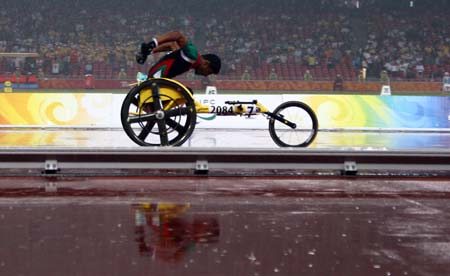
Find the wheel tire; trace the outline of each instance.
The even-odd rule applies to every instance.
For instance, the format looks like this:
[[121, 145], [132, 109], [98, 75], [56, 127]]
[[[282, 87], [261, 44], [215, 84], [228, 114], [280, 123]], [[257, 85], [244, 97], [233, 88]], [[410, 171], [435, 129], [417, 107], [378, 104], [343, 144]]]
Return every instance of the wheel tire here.
[[[307, 147], [313, 142], [316, 137], [318, 129], [318, 121], [314, 112], [307, 104], [296, 101], [289, 101], [279, 105], [273, 112], [273, 114], [284, 117], [298, 126], [294, 129], [290, 128], [277, 120], [273, 118], [270, 118], [269, 123], [269, 132], [272, 139], [279, 147]], [[299, 136], [300, 132], [299, 127], [305, 126], [302, 121], [294, 120], [300, 118], [294, 118], [300, 111], [302, 114], [302, 120], [306, 119], [309, 124], [302, 132], [306, 131], [306, 135], [304, 138]], [[288, 132], [290, 139], [293, 135], [299, 138], [297, 142], [288, 142], [285, 137]]]
[[[188, 89], [174, 81], [166, 79], [157, 79], [148, 80], [133, 88], [129, 91], [122, 104], [121, 113], [121, 120], [123, 128], [127, 135], [137, 144], [143, 146], [180, 146], [191, 136], [195, 128], [196, 122], [196, 112], [194, 100]], [[151, 89], [155, 84], [158, 86], [159, 96], [162, 97], [172, 99], [161, 91], [161, 88], [169, 89], [177, 94], [177, 101], [176, 105], [170, 108], [166, 108], [164, 101], [158, 114], [164, 114], [163, 118], [159, 118], [155, 115], [158, 111], [152, 113], [151, 111], [143, 114], [144, 104], [140, 106], [141, 91]], [[154, 100], [151, 102], [152, 95], [143, 101], [151, 101], [146, 105], [151, 105], [155, 108]], [[151, 114], [155, 114], [152, 118], [148, 117], [144, 119], [143, 115], [152, 116]]]

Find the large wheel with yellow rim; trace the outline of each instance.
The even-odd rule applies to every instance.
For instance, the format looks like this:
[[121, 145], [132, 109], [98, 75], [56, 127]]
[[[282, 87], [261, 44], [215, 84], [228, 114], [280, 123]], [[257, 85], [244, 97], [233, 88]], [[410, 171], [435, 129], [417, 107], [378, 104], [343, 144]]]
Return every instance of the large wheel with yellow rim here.
[[143, 146], [178, 146], [183, 144], [193, 133], [196, 123], [196, 112], [194, 100], [191, 93], [187, 87], [180, 83], [174, 80], [161, 78], [150, 79], [132, 88], [128, 93], [123, 102], [121, 110], [121, 120], [123, 128], [128, 136], [137, 144]]

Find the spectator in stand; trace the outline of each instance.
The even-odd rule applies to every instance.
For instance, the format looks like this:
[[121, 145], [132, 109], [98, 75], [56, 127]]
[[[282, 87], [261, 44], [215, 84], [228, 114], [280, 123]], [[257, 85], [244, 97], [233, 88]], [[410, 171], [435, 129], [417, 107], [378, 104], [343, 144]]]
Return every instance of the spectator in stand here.
[[439, 81], [441, 80], [443, 76], [443, 72], [440, 66], [438, 67], [437, 67], [431, 71], [430, 75], [430, 79], [433, 81]]
[[274, 67], [273, 69], [272, 67], [271, 72], [269, 76], [269, 80], [278, 80], [278, 77], [277, 72], [276, 74]]
[[313, 77], [309, 70], [305, 70], [307, 71], [305, 72], [303, 77], [304, 81], [313, 81]]
[[382, 70], [380, 74], [380, 83], [381, 81], [384, 85], [385, 84], [389, 85], [390, 81], [388, 74], [386, 70]]
[[126, 72], [124, 68], [121, 68], [118, 75], [118, 79], [121, 80], [126, 80], [128, 77]]
[[422, 63], [418, 63], [416, 66], [416, 72], [418, 77], [423, 78], [423, 74], [425, 69]]
[[93, 66], [91, 62], [87, 62], [84, 69], [84, 74], [89, 74], [89, 75], [93, 74]]
[[186, 79], [189, 80], [193, 80], [195, 79], [195, 75], [193, 71], [190, 71], [186, 73]]
[[395, 77], [399, 77], [400, 75], [400, 66], [398, 61], [397, 60], [395, 61], [391, 64], [391, 69], [390, 73]]
[[251, 78], [251, 76], [248, 70], [249, 69], [245, 69], [245, 70], [241, 77], [241, 80], [250, 80]]
[[307, 58], [307, 64], [309, 68], [312, 68], [316, 66], [317, 65], [317, 61], [315, 56], [311, 55], [310, 54]]
[[443, 79], [443, 91], [446, 92], [450, 92], [450, 76], [449, 72], [445, 72]]
[[406, 73], [406, 79], [409, 81], [415, 80], [416, 78], [416, 72], [410, 67], [409, 66], [406, 70], [405, 75]]
[[343, 79], [341, 75], [339, 74], [337, 74], [335, 80], [334, 79], [333, 90], [336, 91], [342, 91], [343, 89]]
[[206, 77], [210, 80], [210, 84], [215, 83], [213, 82], [217, 81], [217, 76], [216, 74], [212, 74]]
[[359, 70], [357, 77], [358, 82], [365, 82], [367, 77], [366, 72], [366, 68], [363, 67], [363, 68]]
[[13, 71], [13, 75], [17, 78], [21, 77], [22, 75], [22, 73], [19, 67], [16, 67], [14, 73]]
[[56, 58], [54, 59], [53, 60], [51, 64], [52, 68], [52, 74], [55, 75], [61, 74], [60, 73], [60, 64]]
[[42, 68], [39, 68], [37, 74], [37, 78], [41, 80], [43, 80], [45, 77], [44, 72]]

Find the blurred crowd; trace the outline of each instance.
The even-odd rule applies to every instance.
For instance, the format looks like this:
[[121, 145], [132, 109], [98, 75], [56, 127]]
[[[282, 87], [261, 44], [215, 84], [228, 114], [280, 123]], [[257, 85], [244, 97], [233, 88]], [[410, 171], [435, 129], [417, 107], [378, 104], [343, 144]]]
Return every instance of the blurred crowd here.
[[249, 1], [245, 0], [187, 0], [182, 3], [175, 0], [137, 0], [128, 2], [113, 0], [77, 0], [68, 2], [53, 0], [3, 0], [0, 12], [0, 52], [35, 52], [39, 54], [38, 58], [0, 58], [0, 74], [33, 74], [42, 77], [81, 77], [86, 74], [92, 74], [99, 78], [133, 78], [136, 71], [146, 71], [159, 56], [150, 57], [145, 65], [136, 65], [134, 55], [142, 41], [171, 30], [179, 30], [186, 34], [198, 47], [202, 53], [216, 53], [223, 58], [223, 70], [218, 78], [227, 79], [254, 79], [315, 79], [334, 79], [338, 74], [345, 79], [362, 80], [378, 79], [385, 74], [392, 79], [408, 79], [439, 80], [450, 67], [450, 24], [448, 20], [449, 0], [435, 0], [394, 1], [386, 0], [307, 0], [303, 1], [293, 0], [272, 1], [262, 0]]

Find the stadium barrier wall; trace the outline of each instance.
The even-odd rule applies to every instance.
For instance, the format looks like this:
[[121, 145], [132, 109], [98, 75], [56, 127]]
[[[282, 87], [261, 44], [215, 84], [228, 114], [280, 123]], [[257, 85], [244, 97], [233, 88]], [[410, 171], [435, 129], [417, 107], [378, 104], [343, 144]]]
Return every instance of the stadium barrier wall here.
[[[214, 83], [218, 88], [219, 90], [239, 90], [243, 91], [247, 90], [266, 91], [333, 91], [334, 82], [328, 81], [316, 81], [312, 82], [298, 81], [218, 81]], [[392, 91], [431, 92], [441, 91], [442, 87], [442, 84], [438, 82], [392, 82], [390, 83]], [[380, 82], [343, 82], [343, 91], [355, 91], [363, 93], [366, 92], [381, 92], [381, 87], [386, 84]]]
[[[292, 94], [278, 95], [214, 95], [196, 94], [195, 98], [201, 102], [210, 105], [223, 106], [225, 101], [235, 100], [248, 101], [256, 99], [271, 110], [275, 109], [282, 102], [293, 100], [305, 102], [316, 112], [321, 130], [367, 129], [390, 130], [394, 129], [407, 130], [425, 130], [450, 131], [450, 97], [428, 96], [394, 96], [352, 95], [296, 95]], [[0, 126], [13, 127], [56, 127], [121, 128], [120, 111], [125, 94], [92, 93], [0, 93]], [[217, 116], [213, 114], [199, 114], [197, 122], [199, 128], [228, 128], [267, 129], [268, 121], [264, 116], [237, 116]]]
[[[217, 80], [208, 85], [214, 85], [220, 90], [244, 91], [248, 90], [253, 91], [333, 91], [333, 81], [315, 81], [311, 82], [299, 81], [233, 81]], [[134, 82], [133, 80], [96, 80], [95, 77], [92, 79], [65, 79], [49, 79], [39, 80], [38, 83], [30, 84], [13, 84], [13, 88], [67, 89], [65, 90], [76, 89], [122, 89], [127, 90], [130, 84]], [[442, 82], [391, 82], [391, 91], [428, 92], [435, 92], [442, 91]], [[378, 82], [344, 82], [342, 91], [373, 92], [379, 92], [384, 83]], [[184, 84], [196, 90], [203, 89], [204, 85], [199, 81], [181, 80]], [[0, 82], [0, 88], [3, 88], [4, 84]]]
[[[40, 80], [38, 83], [40, 89], [63, 89], [67, 90], [74, 89], [87, 89], [87, 93], [91, 89], [123, 89], [125, 93], [129, 89], [130, 85], [136, 82], [135, 80], [99, 80], [94, 78], [90, 80], [86, 79], [52, 79]], [[187, 81], [183, 80], [184, 84], [194, 89], [202, 89], [202, 84], [198, 81]]]

